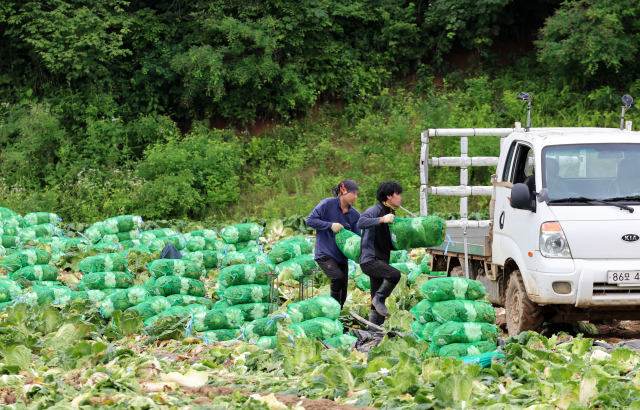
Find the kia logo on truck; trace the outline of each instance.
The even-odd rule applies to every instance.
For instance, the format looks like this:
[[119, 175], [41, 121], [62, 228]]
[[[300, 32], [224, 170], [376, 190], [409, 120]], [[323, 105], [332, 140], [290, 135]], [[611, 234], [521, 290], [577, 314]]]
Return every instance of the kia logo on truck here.
[[627, 234], [622, 236], [622, 240], [628, 242], [634, 242], [639, 240], [640, 238], [638, 235], [634, 234]]

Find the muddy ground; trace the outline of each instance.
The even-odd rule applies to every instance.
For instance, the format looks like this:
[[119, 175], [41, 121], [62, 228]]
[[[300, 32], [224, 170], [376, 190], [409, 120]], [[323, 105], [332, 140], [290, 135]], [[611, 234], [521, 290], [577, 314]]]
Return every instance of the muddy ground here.
[[[593, 338], [596, 340], [601, 340], [609, 344], [614, 345], [622, 341], [640, 340], [640, 321], [623, 321], [616, 327], [614, 327], [602, 324], [597, 324], [595, 325], [599, 332], [599, 335], [589, 335], [587, 336]], [[508, 337], [506, 323], [505, 308], [497, 308], [495, 309], [497, 317], [496, 323], [500, 329], [500, 337]]]

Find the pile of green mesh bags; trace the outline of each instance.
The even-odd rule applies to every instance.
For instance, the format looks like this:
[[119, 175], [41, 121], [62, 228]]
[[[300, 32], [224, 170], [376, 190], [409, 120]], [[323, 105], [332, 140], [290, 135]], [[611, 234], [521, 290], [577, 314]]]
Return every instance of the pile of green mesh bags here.
[[479, 354], [495, 350], [498, 336], [498, 331], [494, 324], [496, 319], [495, 311], [491, 305], [477, 300], [485, 297], [485, 292], [480, 282], [467, 279], [446, 277], [428, 280], [420, 289], [425, 298], [410, 310], [416, 320], [411, 325], [412, 331], [416, 338], [431, 343], [429, 352], [445, 357], [460, 357]]
[[218, 283], [217, 293], [221, 300], [219, 304], [214, 305], [214, 309], [232, 306], [240, 310], [243, 314], [244, 320], [248, 322], [266, 317], [269, 313], [270, 302], [278, 296], [276, 294], [270, 295], [271, 290], [270, 285], [272, 271], [272, 266], [268, 264], [258, 263], [256, 264], [240, 264], [228, 266], [222, 269], [216, 279]]
[[287, 306], [287, 313], [293, 323], [287, 327], [294, 330], [297, 338], [319, 338], [324, 341], [334, 338], [343, 334], [343, 326], [338, 319], [341, 311], [340, 303], [330, 296], [319, 296], [314, 298], [309, 299], [296, 303], [292, 303]]
[[141, 216], [126, 215], [108, 218], [104, 221], [95, 223], [84, 231], [84, 237], [91, 242], [91, 246], [87, 247], [85, 251], [93, 250], [96, 252], [122, 252], [135, 248], [142, 252], [149, 252], [141, 238], [141, 234], [143, 223]]
[[446, 224], [438, 216], [428, 216], [430, 217], [406, 218], [396, 218], [390, 226], [391, 237], [394, 248], [398, 250], [407, 250], [413, 248], [418, 248], [438, 246], [443, 243], [446, 236]]
[[296, 237], [294, 238], [288, 239], [278, 242], [271, 250], [268, 254], [268, 257], [271, 263], [278, 264], [285, 262], [301, 255], [309, 255], [314, 251], [313, 244], [307, 238], [301, 237]]

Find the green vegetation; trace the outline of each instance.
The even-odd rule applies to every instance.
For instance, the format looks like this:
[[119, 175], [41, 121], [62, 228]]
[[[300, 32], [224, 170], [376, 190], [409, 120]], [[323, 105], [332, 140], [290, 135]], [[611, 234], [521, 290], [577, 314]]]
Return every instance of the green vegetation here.
[[[634, 16], [640, 8], [633, 3], [602, 0], [572, 2], [474, 1], [435, 0], [430, 3], [389, 0], [344, 2], [338, 1], [160, 1], [150, 5], [137, 1], [50, 0], [43, 2], [11, 2], [0, 5], [0, 160], [0, 204], [22, 212], [55, 209], [64, 220], [92, 222], [110, 215], [130, 213], [153, 219], [174, 218], [236, 220], [247, 215], [262, 218], [304, 215], [342, 178], [356, 179], [362, 190], [356, 206], [361, 210], [373, 204], [376, 185], [382, 180], [397, 179], [405, 186], [405, 207], [418, 210], [420, 130], [435, 127], [507, 127], [524, 118], [522, 103], [514, 97], [522, 89], [534, 96], [533, 126], [617, 126], [621, 94], [638, 94], [636, 46], [640, 28]], [[505, 37], [529, 38], [540, 29], [534, 51], [509, 56], [499, 51]], [[455, 217], [456, 198], [431, 197], [429, 211]], [[497, 139], [483, 138], [470, 141], [471, 155], [496, 155]], [[458, 141], [444, 138], [432, 141], [431, 156], [457, 155]], [[457, 169], [431, 169], [430, 182], [442, 185], [457, 184]], [[447, 57], [461, 48], [475, 52], [466, 69], [456, 70]], [[493, 169], [471, 169], [470, 184], [486, 185]], [[479, 219], [488, 209], [488, 198], [478, 197], [469, 204]], [[278, 124], [255, 136], [249, 129], [263, 123]], [[636, 111], [630, 111], [627, 119], [636, 121]]]

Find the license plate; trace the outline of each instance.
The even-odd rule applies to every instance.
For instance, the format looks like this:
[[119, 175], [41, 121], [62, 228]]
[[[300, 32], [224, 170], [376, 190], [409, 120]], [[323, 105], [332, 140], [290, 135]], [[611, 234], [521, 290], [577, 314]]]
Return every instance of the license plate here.
[[637, 270], [633, 271], [608, 271], [608, 284], [640, 284], [640, 271]]

